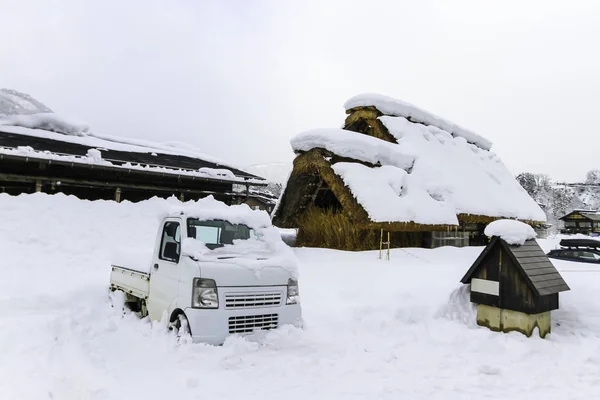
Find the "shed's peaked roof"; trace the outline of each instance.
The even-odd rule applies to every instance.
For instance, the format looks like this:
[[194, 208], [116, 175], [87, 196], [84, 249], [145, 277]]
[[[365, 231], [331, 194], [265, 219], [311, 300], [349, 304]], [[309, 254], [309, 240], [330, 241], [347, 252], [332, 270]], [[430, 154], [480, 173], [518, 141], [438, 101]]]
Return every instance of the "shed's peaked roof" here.
[[461, 280], [462, 283], [469, 283], [474, 273], [488, 255], [491, 249], [496, 246], [501, 246], [513, 261], [529, 286], [539, 296], [547, 295], [569, 290], [571, 290], [539, 245], [534, 239], [526, 241], [524, 245], [520, 246], [516, 245], [510, 245], [500, 238], [495, 236], [473, 264]]

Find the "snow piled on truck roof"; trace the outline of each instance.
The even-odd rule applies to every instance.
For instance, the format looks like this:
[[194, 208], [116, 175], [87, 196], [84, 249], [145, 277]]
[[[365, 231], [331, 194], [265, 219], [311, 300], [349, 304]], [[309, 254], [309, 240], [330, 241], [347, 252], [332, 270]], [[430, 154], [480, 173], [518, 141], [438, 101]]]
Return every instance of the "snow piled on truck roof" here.
[[217, 200], [212, 195], [195, 201], [190, 201], [183, 203], [174, 203], [170, 205], [168, 210], [164, 216], [177, 217], [184, 215], [191, 218], [196, 218], [202, 221], [213, 220], [224, 220], [234, 224], [242, 224], [254, 229], [266, 228], [272, 226], [269, 214], [262, 210], [253, 210], [247, 204], [229, 205]]
[[172, 203], [166, 216], [175, 217], [196, 218], [201, 221], [216, 220], [222, 220], [235, 224], [245, 225], [254, 230], [257, 237], [244, 240], [234, 240], [232, 244], [211, 250], [200, 241], [192, 238], [185, 239], [182, 244], [182, 252], [199, 261], [218, 261], [224, 258], [232, 259], [229, 261], [252, 271], [256, 276], [260, 276], [260, 271], [265, 268], [279, 267], [288, 271], [296, 279], [298, 275], [297, 260], [291, 248], [283, 242], [281, 235], [277, 228], [272, 225], [269, 215], [264, 211], [251, 209], [247, 204], [234, 205], [230, 206], [209, 196], [195, 201], [179, 204]]

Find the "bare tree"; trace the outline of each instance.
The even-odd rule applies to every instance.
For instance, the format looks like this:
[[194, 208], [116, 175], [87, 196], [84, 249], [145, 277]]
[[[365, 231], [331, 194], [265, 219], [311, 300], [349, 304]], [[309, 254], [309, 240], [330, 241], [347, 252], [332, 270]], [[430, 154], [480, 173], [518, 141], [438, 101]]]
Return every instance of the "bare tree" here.
[[586, 176], [586, 180], [585, 183], [590, 184], [600, 184], [600, 170], [596, 169], [587, 172]]

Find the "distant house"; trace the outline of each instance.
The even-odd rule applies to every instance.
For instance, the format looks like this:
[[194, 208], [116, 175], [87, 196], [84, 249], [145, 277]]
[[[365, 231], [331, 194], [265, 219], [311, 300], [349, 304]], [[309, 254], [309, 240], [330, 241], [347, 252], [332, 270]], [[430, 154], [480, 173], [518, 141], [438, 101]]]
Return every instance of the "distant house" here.
[[353, 250], [380, 248], [381, 231], [390, 232], [391, 246], [412, 246], [435, 247], [445, 245], [485, 244], [487, 240], [482, 232], [486, 224], [500, 218], [518, 219], [535, 226], [544, 225], [546, 218], [544, 212], [519, 184], [497, 156], [490, 152], [491, 143], [479, 135], [407, 103], [380, 95], [359, 95], [345, 103], [347, 116], [343, 129], [319, 129], [302, 133], [292, 139], [291, 144], [296, 156], [291, 174], [273, 219], [274, 224], [282, 228], [298, 228], [297, 244]]
[[575, 210], [558, 219], [564, 222], [564, 227], [561, 231], [561, 233], [575, 234], [576, 233], [588, 234], [596, 233], [600, 234], [600, 211], [594, 210]]
[[267, 192], [263, 192], [251, 189], [248, 198], [244, 203], [248, 205], [253, 209], [263, 210], [270, 214], [273, 210], [278, 198], [274, 195]]

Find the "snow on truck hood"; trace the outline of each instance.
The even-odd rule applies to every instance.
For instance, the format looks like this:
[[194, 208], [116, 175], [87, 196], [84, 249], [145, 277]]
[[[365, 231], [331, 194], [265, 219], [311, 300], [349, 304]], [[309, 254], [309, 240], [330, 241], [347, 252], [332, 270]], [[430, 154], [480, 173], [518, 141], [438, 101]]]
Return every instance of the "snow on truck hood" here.
[[184, 256], [189, 256], [199, 262], [224, 262], [242, 267], [251, 271], [259, 279], [263, 269], [281, 268], [294, 278], [298, 278], [297, 261], [294, 253], [283, 241], [278, 231], [273, 226], [257, 230], [258, 239], [234, 240], [233, 244], [210, 250], [199, 240], [188, 238], [182, 242], [182, 252]]

